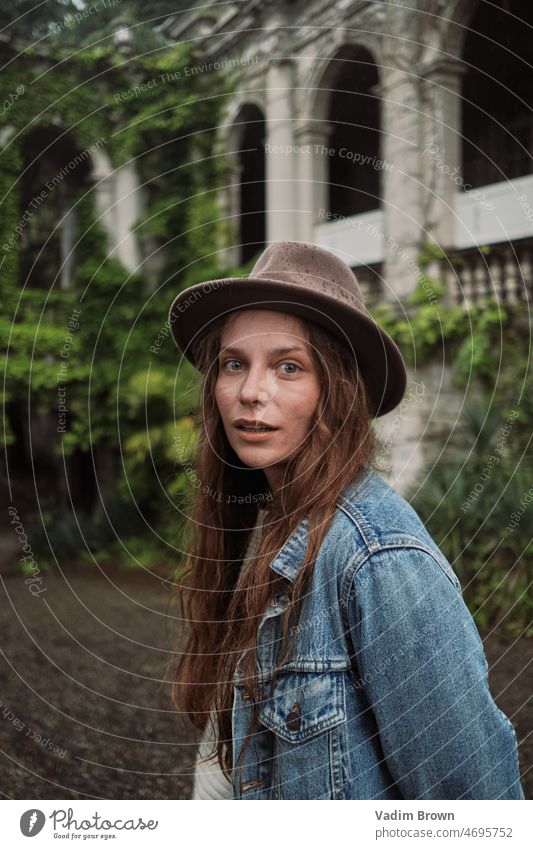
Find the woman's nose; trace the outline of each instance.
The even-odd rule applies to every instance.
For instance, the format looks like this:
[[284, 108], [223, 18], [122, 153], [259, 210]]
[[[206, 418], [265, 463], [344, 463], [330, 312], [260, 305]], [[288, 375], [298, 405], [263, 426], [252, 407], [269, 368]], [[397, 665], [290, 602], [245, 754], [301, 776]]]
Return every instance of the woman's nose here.
[[243, 378], [240, 388], [239, 396], [242, 403], [254, 403], [257, 401], [266, 402], [270, 396], [270, 392], [268, 376], [264, 370], [251, 368]]

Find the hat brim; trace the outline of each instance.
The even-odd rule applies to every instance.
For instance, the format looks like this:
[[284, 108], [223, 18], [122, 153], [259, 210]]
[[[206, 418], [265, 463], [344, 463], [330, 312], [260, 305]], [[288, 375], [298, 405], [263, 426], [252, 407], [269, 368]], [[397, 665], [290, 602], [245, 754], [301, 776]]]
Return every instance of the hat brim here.
[[373, 407], [372, 416], [378, 417], [386, 414], [399, 404], [405, 393], [407, 378], [404, 360], [395, 342], [369, 315], [326, 294], [295, 284], [262, 278], [242, 277], [230, 277], [196, 284], [178, 293], [169, 310], [169, 324], [176, 345], [186, 358], [199, 370], [199, 347], [203, 338], [209, 333], [211, 322], [230, 312], [244, 308], [271, 309], [296, 315], [304, 319], [311, 320], [343, 339], [346, 345], [353, 350]]

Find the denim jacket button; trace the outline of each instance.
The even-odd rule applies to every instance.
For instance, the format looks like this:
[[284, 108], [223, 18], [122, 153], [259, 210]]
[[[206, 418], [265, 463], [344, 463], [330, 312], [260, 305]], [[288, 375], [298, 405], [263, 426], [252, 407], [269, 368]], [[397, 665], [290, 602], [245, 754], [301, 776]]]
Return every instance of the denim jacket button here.
[[290, 600], [288, 596], [284, 594], [275, 597], [274, 602], [274, 606], [278, 606], [282, 605], [286, 603]]
[[301, 719], [300, 706], [295, 702], [292, 709], [289, 713], [286, 718], [286, 724], [290, 731], [299, 731], [301, 727]]

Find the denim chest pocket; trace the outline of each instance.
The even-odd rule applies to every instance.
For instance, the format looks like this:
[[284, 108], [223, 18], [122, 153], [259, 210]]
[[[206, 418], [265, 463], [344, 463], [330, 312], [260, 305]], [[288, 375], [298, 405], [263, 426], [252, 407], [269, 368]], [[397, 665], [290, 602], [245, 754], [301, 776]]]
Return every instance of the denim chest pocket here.
[[292, 671], [281, 673], [275, 683], [274, 691], [264, 702], [259, 715], [260, 722], [273, 733], [272, 797], [287, 799], [320, 799], [335, 798], [341, 791], [343, 784], [342, 752], [344, 748], [344, 736], [347, 717], [346, 700], [346, 673], [341, 671], [312, 672]]
[[260, 717], [262, 723], [288, 742], [296, 742], [309, 739], [333, 727], [346, 720], [346, 706], [345, 681], [343, 672], [334, 672], [319, 673], [301, 672], [282, 673], [277, 680], [273, 695], [265, 701]]

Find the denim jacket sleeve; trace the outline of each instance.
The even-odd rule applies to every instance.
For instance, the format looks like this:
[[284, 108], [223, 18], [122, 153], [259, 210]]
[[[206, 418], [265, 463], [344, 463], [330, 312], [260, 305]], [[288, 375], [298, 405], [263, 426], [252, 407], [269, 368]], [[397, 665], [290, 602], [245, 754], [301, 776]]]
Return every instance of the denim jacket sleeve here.
[[488, 687], [488, 665], [476, 626], [463, 600], [459, 581], [448, 563], [422, 546], [393, 546], [382, 548], [369, 556], [356, 572], [350, 586], [347, 614], [355, 655], [355, 671], [376, 720], [381, 746], [389, 771], [406, 799], [524, 799], [520, 779], [516, 734], [511, 723], [495, 704]]

